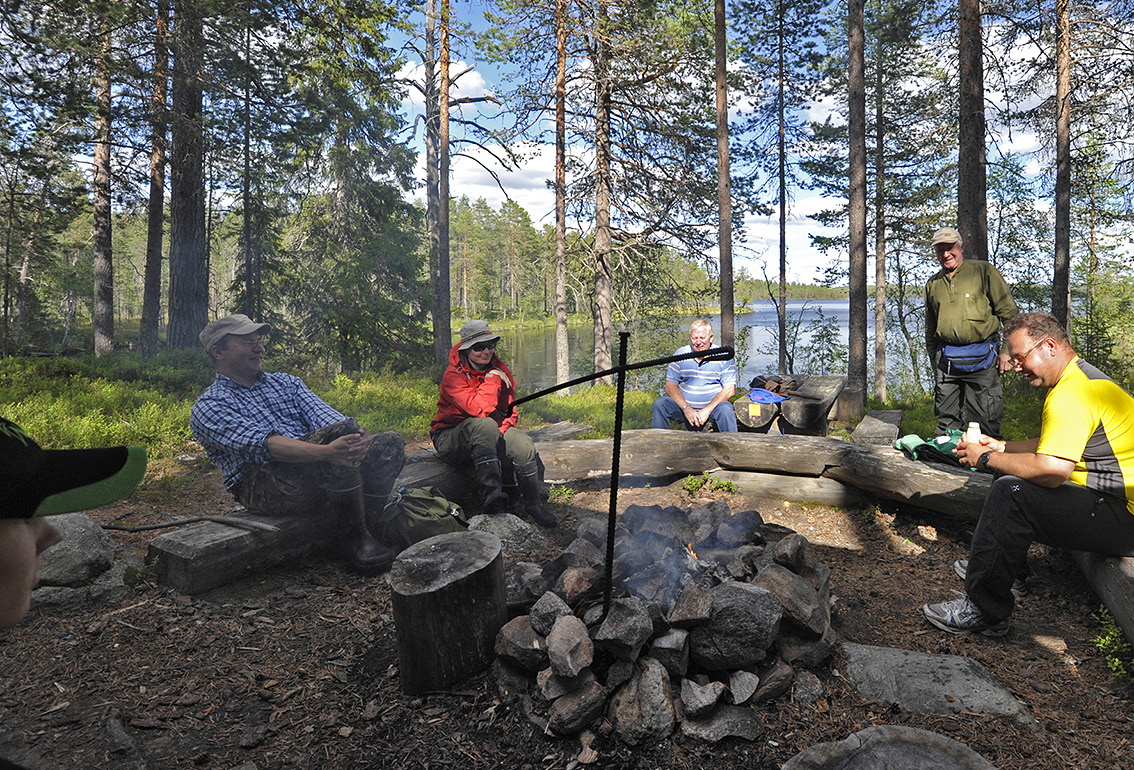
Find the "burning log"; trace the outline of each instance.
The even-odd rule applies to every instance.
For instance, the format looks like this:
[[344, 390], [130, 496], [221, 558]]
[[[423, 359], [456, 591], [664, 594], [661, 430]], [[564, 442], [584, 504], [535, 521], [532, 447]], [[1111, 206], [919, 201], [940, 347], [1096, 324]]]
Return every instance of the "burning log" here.
[[486, 668], [492, 663], [496, 636], [507, 619], [501, 542], [496, 536], [483, 532], [469, 531], [432, 537], [413, 545], [398, 556], [391, 568], [390, 581], [397, 638], [402, 692], [412, 694], [441, 690]]

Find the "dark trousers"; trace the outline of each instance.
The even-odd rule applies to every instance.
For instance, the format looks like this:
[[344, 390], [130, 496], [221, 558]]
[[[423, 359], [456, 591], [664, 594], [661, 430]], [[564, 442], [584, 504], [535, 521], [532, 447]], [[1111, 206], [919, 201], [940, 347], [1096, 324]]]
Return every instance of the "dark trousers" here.
[[1127, 510], [1125, 501], [1067, 483], [1053, 489], [1040, 486], [1013, 476], [1002, 476], [992, 483], [976, 528], [969, 554], [965, 587], [967, 595], [989, 621], [998, 622], [1008, 617], [1014, 608], [1014, 599], [1010, 589], [1015, 578], [1027, 572], [1026, 559], [1030, 543], [1037, 542], [1061, 548], [1122, 556], [1134, 556], [1134, 515]]
[[[267, 515], [287, 516], [323, 513], [331, 499], [362, 487], [365, 495], [380, 506], [384, 505], [395, 480], [405, 463], [404, 439], [395, 431], [369, 435], [366, 452], [358, 470], [321, 463], [282, 463], [274, 461], [252, 468], [233, 490], [233, 494], [248, 510]], [[349, 419], [316, 430], [303, 437], [303, 441], [325, 445], [342, 436], [360, 432], [361, 428], [355, 420]]]
[[946, 372], [943, 354], [939, 350], [934, 367], [935, 383], [934, 406], [937, 422], [936, 435], [944, 435], [949, 428], [964, 430], [969, 421], [979, 422], [983, 433], [996, 438], [1001, 438], [1001, 425], [1003, 414], [1003, 392], [1000, 375], [996, 364], [976, 372]]

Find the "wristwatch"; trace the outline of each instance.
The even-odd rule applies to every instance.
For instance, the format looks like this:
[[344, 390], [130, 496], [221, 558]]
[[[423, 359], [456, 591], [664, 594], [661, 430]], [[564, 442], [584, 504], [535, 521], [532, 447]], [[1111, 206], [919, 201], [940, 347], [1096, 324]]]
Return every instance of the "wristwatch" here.
[[982, 466], [987, 469], [988, 467], [988, 462], [992, 453], [991, 451], [986, 451], [978, 458], [977, 465], [978, 467]]

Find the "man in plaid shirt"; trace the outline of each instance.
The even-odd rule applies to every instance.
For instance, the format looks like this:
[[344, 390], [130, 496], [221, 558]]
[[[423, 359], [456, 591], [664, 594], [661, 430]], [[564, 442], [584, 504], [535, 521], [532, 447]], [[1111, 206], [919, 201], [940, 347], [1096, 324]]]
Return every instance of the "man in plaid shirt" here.
[[342, 553], [360, 572], [373, 573], [389, 565], [396, 553], [372, 537], [366, 525], [367, 511], [375, 515], [383, 510], [395, 479], [405, 462], [404, 441], [396, 431], [370, 435], [365, 428], [326, 404], [296, 376], [262, 371], [266, 335], [272, 327], [256, 323], [241, 313], [218, 319], [200, 332], [200, 340], [217, 369], [216, 380], [194, 403], [190, 423], [193, 434], [223, 473], [225, 486], [247, 509], [266, 515], [319, 515], [337, 529]]

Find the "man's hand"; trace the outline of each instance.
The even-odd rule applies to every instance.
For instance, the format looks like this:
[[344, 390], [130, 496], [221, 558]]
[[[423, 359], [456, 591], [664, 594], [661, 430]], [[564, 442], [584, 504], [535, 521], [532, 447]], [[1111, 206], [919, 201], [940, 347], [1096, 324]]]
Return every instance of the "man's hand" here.
[[998, 357], [998, 370], [1001, 375], [1009, 371], [1013, 371], [1015, 367], [1011, 361], [1011, 357], [1006, 353], [1000, 353]]
[[510, 379], [502, 370], [494, 368], [487, 373], [486, 376], [497, 376], [506, 387], [511, 387], [512, 383]]
[[957, 442], [953, 452], [962, 466], [967, 467], [975, 467], [980, 457], [987, 451], [1004, 452], [1004, 443], [986, 435], [982, 434], [979, 443], [972, 443], [966, 442], [962, 439]]
[[701, 427], [708, 418], [712, 410], [707, 408], [701, 410], [697, 410], [687, 404], [683, 409], [683, 415], [688, 422], [694, 427]]
[[359, 468], [366, 450], [365, 427], [362, 433], [348, 434], [340, 437], [325, 445], [330, 454], [324, 461], [336, 466], [350, 468]]

